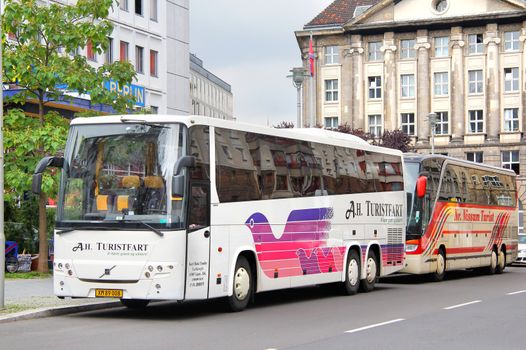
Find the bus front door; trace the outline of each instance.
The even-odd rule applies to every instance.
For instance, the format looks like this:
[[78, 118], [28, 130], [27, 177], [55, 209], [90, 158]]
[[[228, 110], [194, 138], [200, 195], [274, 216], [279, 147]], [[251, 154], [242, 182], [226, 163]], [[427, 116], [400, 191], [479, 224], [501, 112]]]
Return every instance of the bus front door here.
[[210, 222], [210, 204], [209, 183], [202, 181], [191, 184], [191, 194], [188, 211], [187, 252], [186, 285], [185, 299], [204, 299], [208, 298], [210, 250], [210, 237], [211, 233]]

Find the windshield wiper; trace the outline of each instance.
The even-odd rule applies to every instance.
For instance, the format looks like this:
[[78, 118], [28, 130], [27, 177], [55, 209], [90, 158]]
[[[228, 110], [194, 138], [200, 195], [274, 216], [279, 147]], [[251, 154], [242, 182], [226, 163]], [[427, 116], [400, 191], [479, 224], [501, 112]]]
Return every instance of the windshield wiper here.
[[122, 222], [131, 223], [138, 223], [144, 226], [161, 237], [164, 237], [164, 233], [150, 225], [143, 221], [137, 220], [129, 220], [123, 219], [125, 220], [119, 220], [119, 222], [124, 221]]
[[79, 230], [110, 230], [112, 229], [108, 227], [90, 226], [80, 226], [76, 227], [69, 227], [61, 229], [57, 229], [56, 234], [60, 235], [66, 233]]

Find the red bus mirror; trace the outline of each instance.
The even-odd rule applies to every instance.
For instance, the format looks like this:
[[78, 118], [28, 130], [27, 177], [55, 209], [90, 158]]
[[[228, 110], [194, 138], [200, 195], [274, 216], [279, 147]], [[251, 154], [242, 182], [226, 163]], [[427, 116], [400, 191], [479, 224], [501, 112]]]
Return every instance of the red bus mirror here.
[[416, 193], [418, 198], [422, 198], [424, 197], [426, 193], [427, 183], [427, 177], [425, 176], [421, 176], [417, 179], [416, 186]]

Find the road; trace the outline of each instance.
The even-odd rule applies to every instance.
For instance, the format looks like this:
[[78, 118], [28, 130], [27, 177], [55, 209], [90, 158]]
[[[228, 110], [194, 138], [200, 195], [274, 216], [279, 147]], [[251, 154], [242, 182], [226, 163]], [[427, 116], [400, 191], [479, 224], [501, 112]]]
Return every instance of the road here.
[[415, 349], [439, 348], [444, 349], [526, 349], [524, 330], [526, 323], [526, 267], [508, 267], [503, 275], [488, 276], [469, 271], [449, 273], [445, 281], [438, 283], [429, 282], [414, 276], [399, 276], [383, 279], [374, 292], [347, 297], [325, 288], [312, 287], [259, 294], [255, 305], [242, 313], [225, 313], [223, 304], [217, 301], [195, 302], [179, 304], [170, 302], [156, 303], [141, 311], [120, 308], [56, 317], [9, 323], [0, 326], [0, 348], [9, 350], [38, 348], [59, 350], [66, 349], [256, 349]]

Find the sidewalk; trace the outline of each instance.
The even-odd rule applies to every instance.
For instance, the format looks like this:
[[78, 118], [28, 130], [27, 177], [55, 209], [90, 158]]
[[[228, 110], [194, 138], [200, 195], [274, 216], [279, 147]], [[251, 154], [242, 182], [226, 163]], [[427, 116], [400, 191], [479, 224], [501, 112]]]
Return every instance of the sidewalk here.
[[99, 309], [109, 307], [121, 306], [120, 301], [113, 299], [74, 299], [70, 298], [60, 299], [53, 295], [53, 279], [50, 277], [41, 279], [9, 279], [5, 280], [5, 310], [0, 310], [0, 323], [42, 317]]

